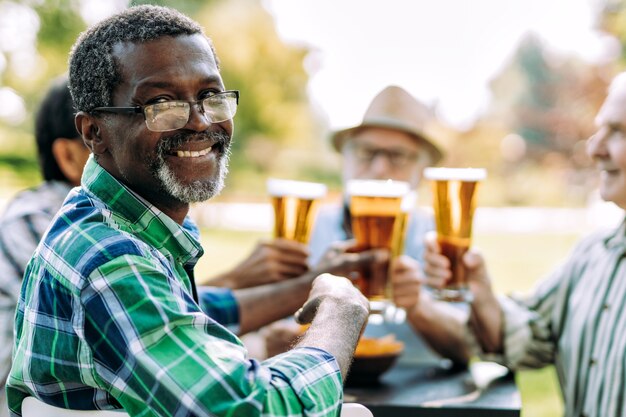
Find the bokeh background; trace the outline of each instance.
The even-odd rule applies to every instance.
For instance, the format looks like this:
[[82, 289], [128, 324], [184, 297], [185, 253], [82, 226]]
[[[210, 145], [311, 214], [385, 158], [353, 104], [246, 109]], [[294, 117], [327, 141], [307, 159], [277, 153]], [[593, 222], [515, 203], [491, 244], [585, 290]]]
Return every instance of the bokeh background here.
[[[324, 182], [330, 187], [329, 199], [340, 198], [340, 161], [327, 142], [330, 130], [358, 123], [370, 99], [387, 84], [399, 84], [426, 103], [439, 121], [436, 138], [447, 151], [444, 165], [486, 167], [490, 174], [480, 190], [475, 239], [490, 260], [495, 283], [499, 292], [526, 291], [564, 257], [575, 240], [594, 227], [616, 224], [622, 212], [597, 200], [595, 172], [585, 153], [585, 141], [594, 130], [593, 120], [612, 77], [624, 68], [624, 49], [626, 45], [626, 0], [459, 1], [419, 1], [197, 0], [128, 1], [124, 0], [0, 0], [0, 208], [17, 191], [40, 182], [33, 136], [33, 114], [50, 81], [66, 71], [68, 53], [78, 34], [91, 24], [131, 4], [148, 3], [171, 6], [198, 19], [215, 42], [227, 88], [242, 90], [226, 190], [213, 201], [192, 208], [204, 232], [207, 253], [199, 265], [204, 277], [228, 268], [240, 260], [259, 238], [270, 236], [271, 215], [264, 185], [269, 176]], [[552, 368], [518, 373], [525, 416], [555, 416], [562, 408]], [[429, 205], [428, 187], [420, 188], [420, 205]]]

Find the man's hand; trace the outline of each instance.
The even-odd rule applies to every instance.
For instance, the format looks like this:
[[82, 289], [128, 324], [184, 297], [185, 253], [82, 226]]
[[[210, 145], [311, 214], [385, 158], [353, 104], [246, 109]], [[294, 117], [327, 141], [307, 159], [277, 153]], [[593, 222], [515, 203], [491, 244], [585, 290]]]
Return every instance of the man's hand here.
[[[476, 250], [470, 249], [463, 258], [468, 284], [474, 298], [471, 305], [470, 323], [479, 342], [485, 352], [503, 352], [502, 317], [501, 308], [493, 291], [483, 256]], [[424, 256], [424, 270], [427, 284], [435, 288], [442, 288], [451, 277], [450, 263], [446, 257], [441, 255], [439, 246], [436, 242], [436, 233], [428, 233], [425, 239], [426, 248]]]
[[210, 280], [208, 284], [236, 289], [247, 288], [265, 284], [273, 283], [303, 275], [308, 269], [307, 259], [309, 255], [306, 245], [292, 240], [279, 238], [269, 241], [260, 241], [251, 254], [233, 269]]
[[313, 347], [325, 350], [334, 356], [339, 366], [343, 380], [346, 377], [356, 345], [365, 325], [369, 311], [369, 302], [352, 284], [348, 279], [327, 274], [323, 274], [315, 279], [308, 299], [304, 305], [296, 314], [296, 319], [301, 323], [312, 323], [309, 328], [295, 347]]
[[394, 304], [398, 307], [403, 308], [408, 311], [412, 310], [419, 302], [421, 286], [424, 280], [424, 277], [418, 262], [409, 256], [403, 255], [392, 260], [390, 267], [390, 277], [392, 288], [392, 295]]
[[350, 277], [359, 271], [364, 267], [378, 263], [385, 263], [389, 258], [389, 254], [387, 250], [383, 249], [374, 249], [366, 251], [352, 252], [355, 248], [355, 241], [353, 240], [335, 242], [329, 247], [313, 270], [319, 274], [328, 273], [345, 277]]
[[369, 302], [354, 286], [351, 281], [345, 278], [328, 274], [322, 274], [313, 281], [312, 287], [308, 298], [304, 305], [295, 314], [296, 321], [301, 324], [308, 324], [312, 322], [317, 312], [320, 305], [326, 300], [330, 303], [335, 303], [348, 306], [353, 306], [355, 310], [361, 309], [366, 316], [369, 311]]
[[[442, 255], [437, 241], [437, 237], [435, 232], [429, 232], [425, 238], [424, 269], [424, 274], [426, 279], [425, 283], [434, 288], [443, 288], [452, 276], [449, 259]], [[475, 300], [480, 300], [493, 296], [492, 286], [483, 256], [478, 250], [472, 248], [463, 256], [463, 261], [467, 274], [468, 284]]]

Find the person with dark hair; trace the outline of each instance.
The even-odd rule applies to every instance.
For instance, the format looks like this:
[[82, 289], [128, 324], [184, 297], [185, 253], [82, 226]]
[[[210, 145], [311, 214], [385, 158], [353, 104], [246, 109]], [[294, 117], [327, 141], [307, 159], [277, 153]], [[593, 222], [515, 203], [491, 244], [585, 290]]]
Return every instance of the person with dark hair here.
[[[342, 404], [342, 384], [368, 313], [368, 302], [346, 278], [310, 272], [294, 279], [237, 291], [195, 286], [193, 269], [203, 250], [199, 243], [198, 229], [188, 215], [190, 203], [203, 201], [217, 194], [223, 188], [239, 92], [225, 89], [214, 48], [197, 23], [178, 12], [161, 6], [134, 6], [103, 21], [82, 33], [70, 54], [69, 85], [78, 112], [74, 123], [91, 152], [78, 188], [72, 190], [38, 246], [26, 270], [16, 316], [13, 362], [7, 385], [7, 397], [11, 415], [20, 415], [22, 401], [30, 395], [57, 407], [88, 410], [124, 408], [129, 415], [262, 416], [336, 416]], [[244, 333], [296, 312], [297, 318], [311, 327], [291, 351], [262, 362], [249, 357], [240, 340], [228, 328]]]
[[83, 143], [75, 128], [73, 105], [66, 78], [62, 77], [54, 82], [40, 105], [35, 122], [35, 135], [40, 167], [44, 182], [34, 188], [22, 191], [9, 202], [0, 220], [0, 397], [0, 417], [7, 414], [5, 402], [4, 385], [11, 366], [11, 357], [14, 317], [24, 270], [40, 239], [71, 188], [79, 184], [82, 171], [90, 151]]
[[[38, 160], [44, 181], [55, 182], [60, 182], [74, 186], [79, 185], [83, 167], [89, 154], [89, 150], [83, 143], [76, 129], [74, 122], [74, 116], [75, 112], [66, 77], [62, 77], [55, 81], [41, 104], [35, 120], [35, 136], [38, 153]], [[68, 188], [63, 196], [67, 194]]]

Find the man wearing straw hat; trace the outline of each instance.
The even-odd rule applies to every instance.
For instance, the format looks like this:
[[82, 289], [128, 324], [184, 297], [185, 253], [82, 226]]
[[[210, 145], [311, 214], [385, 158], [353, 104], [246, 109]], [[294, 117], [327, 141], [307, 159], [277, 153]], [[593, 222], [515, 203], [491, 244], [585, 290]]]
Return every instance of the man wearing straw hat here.
[[[350, 179], [388, 179], [408, 182], [412, 189], [416, 189], [422, 177], [422, 172], [425, 167], [437, 164], [443, 157], [443, 152], [433, 140], [432, 130], [437, 122], [431, 111], [400, 86], [388, 86], [376, 95], [365, 112], [362, 122], [356, 126], [335, 132], [331, 136], [332, 146], [343, 155], [342, 179], [345, 185]], [[407, 320], [416, 328], [411, 309], [420, 299], [420, 283], [423, 279], [420, 264], [424, 250], [424, 235], [435, 228], [434, 221], [430, 213], [415, 208], [408, 227], [403, 256], [391, 260], [391, 276], [393, 299], [396, 306], [407, 309]], [[320, 258], [329, 259], [336, 254], [343, 253], [350, 244], [352, 234], [349, 208], [345, 198], [343, 205], [322, 206], [316, 219], [309, 245], [311, 263], [315, 264]], [[368, 326], [366, 331], [375, 336], [379, 333], [392, 333], [405, 342], [407, 354], [410, 350], [419, 355], [424, 355], [424, 344], [406, 324], [386, 322], [383, 326]], [[269, 353], [284, 350], [294, 339], [296, 330], [288, 328], [282, 321], [280, 326], [273, 326], [266, 339]], [[455, 362], [466, 363], [468, 357], [456, 349], [447, 349], [439, 347], [438, 351]], [[456, 308], [450, 314], [459, 314]]]
[[[395, 86], [388, 86], [375, 96], [365, 113], [360, 125], [334, 132], [331, 137], [332, 146], [343, 155], [343, 168], [342, 177], [344, 184], [350, 179], [389, 179], [408, 182], [414, 190], [418, 187], [424, 167], [438, 163], [444, 154], [431, 138], [431, 131], [436, 121], [430, 110], [401, 87]], [[342, 241], [352, 238], [349, 209], [345, 203], [343, 206], [323, 207], [315, 222], [315, 227], [310, 241], [311, 261], [315, 262], [325, 251], [331, 242]], [[412, 237], [406, 242], [405, 253], [415, 259], [420, 260], [423, 252], [423, 235], [434, 228], [432, 217], [424, 212], [416, 211], [412, 219], [407, 235]]]

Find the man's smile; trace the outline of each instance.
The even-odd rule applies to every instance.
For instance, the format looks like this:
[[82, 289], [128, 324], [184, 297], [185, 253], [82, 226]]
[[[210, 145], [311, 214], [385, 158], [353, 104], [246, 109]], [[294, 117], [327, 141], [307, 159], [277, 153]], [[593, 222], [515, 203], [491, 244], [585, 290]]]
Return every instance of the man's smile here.
[[212, 150], [212, 147], [209, 147], [198, 151], [180, 150], [175, 151], [175, 156], [183, 158], [196, 157], [198, 157], [206, 155]]

